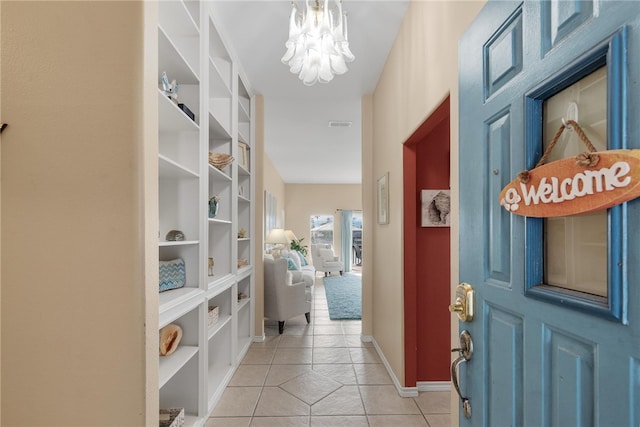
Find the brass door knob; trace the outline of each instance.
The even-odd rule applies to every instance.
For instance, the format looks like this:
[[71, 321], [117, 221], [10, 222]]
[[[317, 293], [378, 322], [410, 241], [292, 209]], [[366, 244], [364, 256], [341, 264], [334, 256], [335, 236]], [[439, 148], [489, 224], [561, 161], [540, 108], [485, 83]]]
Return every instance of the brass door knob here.
[[449, 311], [453, 313], [462, 313], [464, 310], [464, 305], [461, 301], [460, 299], [457, 299], [455, 304], [449, 305]]

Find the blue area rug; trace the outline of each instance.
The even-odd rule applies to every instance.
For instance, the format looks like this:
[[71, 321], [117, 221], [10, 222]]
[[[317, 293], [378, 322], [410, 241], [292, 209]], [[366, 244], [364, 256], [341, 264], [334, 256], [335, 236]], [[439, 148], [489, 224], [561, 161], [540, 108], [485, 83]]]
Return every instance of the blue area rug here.
[[330, 318], [332, 320], [355, 319], [361, 319], [361, 303], [362, 299], [361, 282], [361, 276], [357, 275], [346, 274], [343, 276], [334, 276], [324, 277], [323, 280]]

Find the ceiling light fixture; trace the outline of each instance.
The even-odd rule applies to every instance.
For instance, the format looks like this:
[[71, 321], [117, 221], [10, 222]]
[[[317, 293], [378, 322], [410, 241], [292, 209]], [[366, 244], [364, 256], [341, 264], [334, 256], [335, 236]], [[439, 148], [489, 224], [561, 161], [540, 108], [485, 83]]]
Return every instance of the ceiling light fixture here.
[[305, 85], [313, 85], [317, 82], [326, 83], [330, 82], [336, 74], [344, 74], [348, 69], [345, 62], [352, 62], [355, 58], [349, 48], [347, 26], [347, 14], [342, 12], [342, 0], [334, 0], [337, 6], [334, 10], [329, 8], [329, 0], [324, 0], [322, 6], [319, 0], [305, 0], [306, 8], [305, 12], [299, 13], [295, 1], [292, 1], [292, 8], [289, 27], [289, 38], [285, 44], [287, 50], [281, 61], [289, 66], [291, 72], [298, 75]]

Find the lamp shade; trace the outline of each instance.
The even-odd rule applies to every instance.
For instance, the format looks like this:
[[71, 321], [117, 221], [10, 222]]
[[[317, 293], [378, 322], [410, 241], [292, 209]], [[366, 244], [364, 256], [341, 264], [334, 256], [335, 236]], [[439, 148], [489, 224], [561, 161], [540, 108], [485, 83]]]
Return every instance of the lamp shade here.
[[286, 235], [284, 229], [280, 228], [275, 228], [270, 231], [264, 243], [271, 244], [282, 244], [289, 245], [289, 240]]
[[295, 235], [292, 230], [286, 230], [285, 233], [286, 237], [291, 241], [297, 241], [298, 239]]

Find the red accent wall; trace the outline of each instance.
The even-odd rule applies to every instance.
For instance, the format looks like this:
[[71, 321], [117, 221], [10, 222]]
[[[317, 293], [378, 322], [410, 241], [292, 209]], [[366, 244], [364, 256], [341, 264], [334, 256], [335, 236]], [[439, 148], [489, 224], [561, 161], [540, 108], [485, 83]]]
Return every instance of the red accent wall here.
[[[450, 357], [449, 347], [450, 341], [450, 314], [448, 310], [450, 295], [450, 227], [421, 227], [418, 220], [416, 229], [417, 285], [417, 315], [418, 367], [417, 375], [418, 381], [446, 381], [450, 379], [449, 369]], [[449, 122], [448, 118], [438, 124], [417, 147], [417, 174], [416, 178], [418, 193], [422, 189], [449, 189]]]
[[415, 207], [416, 183], [416, 156], [415, 147], [405, 144], [403, 152], [403, 171], [404, 179], [403, 186], [404, 214], [404, 311], [405, 323], [404, 327], [405, 339], [405, 386], [410, 387], [415, 386], [417, 375], [417, 308], [417, 275], [415, 250], [416, 246], [416, 236], [415, 229], [412, 225], [419, 221]]
[[449, 365], [450, 361], [449, 339], [450, 335], [450, 316], [448, 309], [450, 294], [450, 227], [421, 227], [421, 212], [420, 189], [450, 189], [449, 110], [448, 97], [406, 143], [404, 149], [404, 245], [405, 263], [404, 267], [405, 311], [405, 386], [415, 386], [415, 381], [450, 381]]

